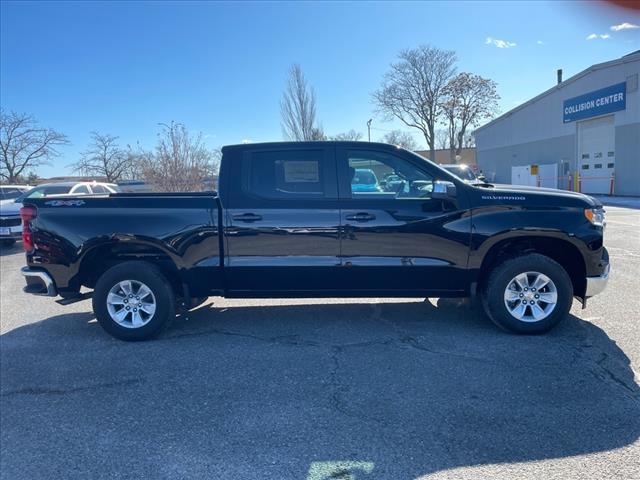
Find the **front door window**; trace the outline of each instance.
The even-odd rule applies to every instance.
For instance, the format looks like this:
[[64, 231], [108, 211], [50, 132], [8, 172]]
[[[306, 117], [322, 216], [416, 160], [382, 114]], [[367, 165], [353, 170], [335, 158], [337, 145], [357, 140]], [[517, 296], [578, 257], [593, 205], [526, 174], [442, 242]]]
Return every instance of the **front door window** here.
[[398, 157], [384, 153], [364, 151], [349, 151], [348, 160], [351, 198], [356, 199], [362, 198], [379, 199], [429, 199], [433, 190], [433, 177], [419, 169], [414, 165]]

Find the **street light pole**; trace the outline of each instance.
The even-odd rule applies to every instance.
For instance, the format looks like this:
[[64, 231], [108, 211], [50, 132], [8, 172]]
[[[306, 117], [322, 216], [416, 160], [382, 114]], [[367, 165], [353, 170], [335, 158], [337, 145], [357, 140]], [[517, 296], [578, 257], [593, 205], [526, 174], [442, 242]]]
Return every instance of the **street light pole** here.
[[370, 132], [371, 128], [372, 119], [370, 119], [367, 121], [368, 135], [368, 141], [370, 142], [371, 140], [371, 136]]

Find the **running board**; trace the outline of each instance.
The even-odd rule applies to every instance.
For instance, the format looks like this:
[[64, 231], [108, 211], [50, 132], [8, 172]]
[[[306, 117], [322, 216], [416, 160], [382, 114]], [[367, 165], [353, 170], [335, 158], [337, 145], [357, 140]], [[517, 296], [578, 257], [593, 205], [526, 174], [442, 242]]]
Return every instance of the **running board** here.
[[56, 303], [66, 306], [75, 303], [92, 298], [93, 291], [88, 292], [82, 293], [72, 297], [59, 299], [60, 300], [56, 300]]

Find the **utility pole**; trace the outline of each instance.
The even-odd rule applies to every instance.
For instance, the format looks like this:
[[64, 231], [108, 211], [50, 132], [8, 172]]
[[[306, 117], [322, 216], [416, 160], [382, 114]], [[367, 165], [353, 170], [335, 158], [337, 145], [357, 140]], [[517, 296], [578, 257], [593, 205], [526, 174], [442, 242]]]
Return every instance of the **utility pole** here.
[[371, 128], [372, 119], [370, 119], [367, 121], [368, 135], [368, 141], [370, 142], [371, 140], [371, 136], [370, 132]]

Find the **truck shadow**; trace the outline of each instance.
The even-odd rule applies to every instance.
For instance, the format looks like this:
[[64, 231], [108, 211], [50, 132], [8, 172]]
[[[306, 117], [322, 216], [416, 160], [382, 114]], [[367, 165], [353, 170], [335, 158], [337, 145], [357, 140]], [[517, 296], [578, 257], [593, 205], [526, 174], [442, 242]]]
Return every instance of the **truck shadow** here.
[[[454, 468], [565, 458], [629, 446], [640, 438], [640, 391], [628, 358], [603, 330], [572, 315], [549, 335], [534, 337], [513, 336], [497, 329], [482, 315], [453, 301], [424, 302], [401, 300], [391, 303], [355, 302], [346, 304], [290, 304], [219, 306], [211, 302], [176, 319], [171, 329], [157, 341], [135, 344], [120, 342], [103, 333], [90, 313], [60, 315], [2, 334], [2, 437], [5, 472], [74, 471], [81, 477], [92, 464], [108, 465], [108, 475], [229, 478], [412, 478]], [[123, 446], [151, 445], [146, 454], [109, 462]], [[62, 442], [55, 442], [51, 424], [69, 433]], [[66, 451], [82, 451], [83, 463], [79, 465]]]

